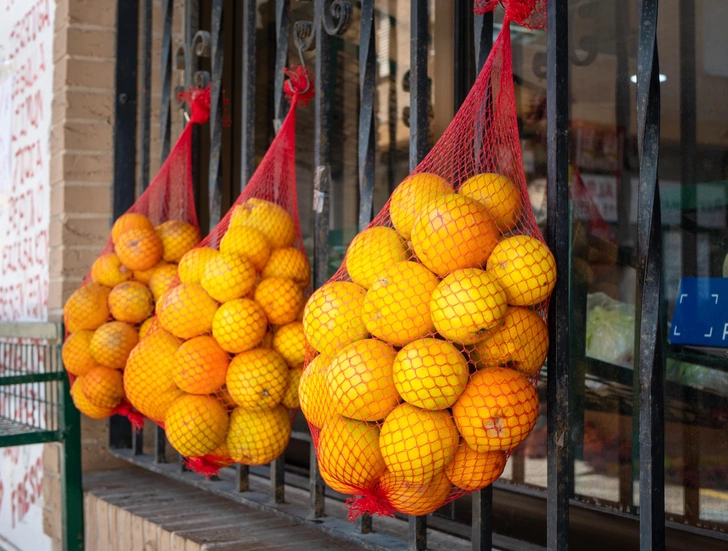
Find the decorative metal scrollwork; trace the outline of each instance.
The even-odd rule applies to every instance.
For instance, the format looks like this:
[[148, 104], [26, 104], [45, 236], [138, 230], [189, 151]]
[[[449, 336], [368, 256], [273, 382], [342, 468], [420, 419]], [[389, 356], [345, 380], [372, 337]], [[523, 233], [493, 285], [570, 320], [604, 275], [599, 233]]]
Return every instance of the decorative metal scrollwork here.
[[343, 34], [348, 28], [351, 22], [352, 12], [352, 4], [346, 0], [333, 0], [326, 10], [326, 3], [324, 3], [324, 8], [322, 16], [322, 25], [325, 31], [331, 36], [337, 36]]
[[314, 42], [315, 34], [313, 23], [309, 21], [296, 21], [294, 25], [294, 43], [299, 52], [312, 50], [316, 44]]
[[[203, 30], [199, 30], [194, 36], [191, 43], [180, 45], [175, 54], [175, 69], [182, 71], [186, 69], [188, 56], [194, 56], [202, 58], [209, 58], [211, 54], [211, 36], [210, 32]], [[200, 70], [195, 72], [192, 79], [196, 86], [202, 88], [206, 87], [211, 82], [211, 74], [207, 71]], [[177, 100], [178, 107], [183, 108], [184, 102]], [[177, 87], [176, 92], [183, 91], [184, 87]]]

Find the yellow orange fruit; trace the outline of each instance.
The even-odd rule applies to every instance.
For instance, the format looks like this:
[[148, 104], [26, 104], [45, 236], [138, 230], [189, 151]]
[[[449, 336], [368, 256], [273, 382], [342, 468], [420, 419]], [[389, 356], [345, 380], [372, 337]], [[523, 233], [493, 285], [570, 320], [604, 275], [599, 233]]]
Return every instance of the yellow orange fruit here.
[[222, 238], [219, 245], [219, 250], [225, 257], [242, 257], [249, 261], [258, 272], [262, 271], [268, 261], [271, 253], [271, 249], [265, 236], [262, 232], [254, 227], [248, 226], [241, 226], [239, 227], [230, 227]]
[[353, 486], [348, 484], [342, 483], [337, 480], [330, 475], [326, 470], [320, 468], [319, 471], [324, 482], [331, 488], [335, 491], [347, 495], [356, 495], [362, 491]]
[[122, 263], [128, 268], [135, 271], [145, 271], [159, 263], [162, 258], [163, 248], [162, 242], [153, 229], [131, 229], [121, 234], [115, 244], [115, 251]]
[[430, 310], [434, 325], [440, 335], [452, 341], [462, 344], [472, 344], [484, 339], [489, 333], [497, 328], [506, 314], [508, 307], [506, 293], [496, 278], [489, 272], [476, 268], [467, 268], [454, 271], [442, 280], [432, 294]]
[[453, 416], [463, 438], [469, 447], [479, 452], [483, 452], [512, 449], [522, 442], [528, 435], [535, 424], [539, 414], [538, 396], [531, 383], [519, 372], [505, 368], [491, 368], [481, 370], [474, 374], [465, 390], [453, 407]]
[[452, 406], [465, 389], [469, 376], [468, 364], [464, 356], [451, 343], [433, 338], [422, 338], [409, 343], [398, 352], [393, 364], [393, 379], [396, 390], [403, 399], [414, 406], [430, 410], [441, 410]]
[[302, 366], [305, 358], [306, 346], [305, 336], [302, 322], [295, 321], [277, 328], [273, 338], [272, 348], [282, 356], [290, 367], [294, 368]]
[[163, 246], [163, 254], [162, 258], [167, 262], [178, 263], [185, 254], [193, 248], [200, 240], [200, 233], [198, 228], [187, 222], [179, 220], [169, 220], [154, 228], [161, 241]]
[[132, 276], [133, 272], [123, 265], [118, 257], [115, 253], [106, 253], [98, 257], [91, 266], [91, 277], [93, 282], [109, 287], [113, 287], [125, 281], [129, 280]]
[[399, 397], [393, 381], [392, 370], [396, 352], [390, 345], [375, 339], [364, 339], [350, 344], [334, 357], [327, 370], [327, 382], [329, 391], [334, 403], [334, 408], [337, 413], [348, 418], [364, 421], [378, 421], [384, 419], [391, 410], [397, 406]]
[[229, 422], [229, 417], [225, 408], [219, 401], [208, 396], [188, 395], [182, 395], [167, 410], [164, 420], [166, 435], [171, 445], [181, 454], [188, 457], [199, 457], [214, 451], [225, 443]]
[[287, 379], [286, 388], [281, 402], [287, 409], [296, 409], [300, 407], [298, 391], [301, 377], [303, 371], [303, 367], [299, 367], [297, 368], [289, 369]]
[[335, 482], [363, 490], [371, 489], [386, 470], [386, 466], [379, 448], [380, 430], [375, 424], [345, 418], [337, 415], [326, 423], [319, 435], [318, 457], [322, 472], [326, 471]]
[[520, 218], [522, 210], [522, 202], [520, 190], [516, 184], [506, 176], [492, 173], [485, 173], [473, 176], [464, 182], [458, 189], [458, 193], [476, 200], [485, 206], [499, 229], [503, 233], [510, 231], [517, 223]]
[[82, 391], [83, 380], [83, 376], [76, 379], [70, 391], [73, 403], [79, 411], [88, 417], [95, 419], [104, 419], [110, 417], [114, 412], [114, 408], [107, 408], [95, 406], [87, 399]]
[[230, 459], [230, 453], [227, 447], [226, 441], [224, 442], [214, 450], [206, 454], [206, 459], [215, 465], [216, 467], [221, 468], [227, 467], [235, 463]]
[[308, 343], [321, 353], [327, 355], [332, 355], [338, 352], [340, 348], [352, 342], [367, 337], [368, 333], [362, 318], [364, 301], [366, 292], [363, 288], [355, 284], [347, 282], [330, 282], [315, 291], [306, 304], [303, 317], [303, 327]]
[[506, 465], [505, 453], [501, 451], [478, 452], [470, 448], [465, 442], [461, 442], [453, 460], [445, 469], [445, 473], [452, 484], [466, 491], [475, 491], [487, 487], [501, 475]]
[[305, 303], [305, 298], [302, 290], [293, 280], [277, 278], [270, 278], [260, 281], [255, 290], [254, 297], [255, 301], [262, 306], [270, 323], [277, 325], [284, 325], [294, 321]]
[[62, 348], [62, 360], [67, 371], [72, 374], [78, 376], [82, 376], [98, 365], [96, 361], [90, 353], [90, 345], [94, 332], [89, 330], [82, 330], [70, 335], [65, 341]]
[[429, 307], [431, 296], [438, 283], [437, 276], [419, 263], [408, 261], [404, 261], [393, 265], [379, 274], [367, 292], [363, 307], [363, 317], [368, 331], [373, 335], [395, 346], [401, 346], [432, 331], [433, 326]]
[[148, 218], [142, 214], [136, 213], [126, 213], [118, 218], [113, 225], [111, 232], [112, 241], [115, 245], [118, 241], [120, 236], [124, 233], [131, 230], [138, 229], [153, 230], [154, 226]]
[[387, 470], [380, 480], [380, 488], [389, 502], [398, 512], [415, 516], [423, 516], [434, 512], [445, 504], [452, 486], [444, 472], [437, 473], [430, 482], [423, 484], [413, 483], [404, 478], [399, 477]]
[[485, 207], [480, 203], [463, 195], [451, 194], [439, 198], [427, 205], [415, 222], [411, 238], [412, 248], [421, 262], [440, 277], [458, 269], [482, 266], [498, 242], [500, 235], [496, 226]]
[[152, 267], [146, 270], [138, 271], [134, 271], [133, 274], [134, 280], [149, 286], [150, 279], [157, 269], [163, 266], [167, 265], [167, 263], [161, 260], [159, 263]]
[[284, 208], [274, 203], [256, 198], [251, 198], [244, 203], [233, 208], [229, 228], [241, 227], [246, 226], [255, 228], [262, 232], [272, 249], [288, 247], [293, 244], [296, 236], [296, 228], [293, 218]]
[[494, 248], [487, 261], [487, 270], [492, 272], [496, 276], [508, 295], [508, 303], [517, 306], [530, 306], [538, 304], [547, 299], [553, 290], [556, 280], [556, 267], [553, 255], [545, 243], [533, 237], [525, 235], [516, 235], [503, 240]]
[[184, 339], [189, 339], [211, 331], [214, 317], [219, 306], [205, 291], [199, 284], [181, 284], [168, 291], [157, 304], [157, 317], [161, 327], [178, 337]]
[[237, 462], [248, 465], [261, 465], [269, 463], [281, 455], [287, 446], [291, 432], [291, 425], [288, 410], [280, 404], [272, 409], [258, 411], [241, 408], [236, 408], [231, 415], [230, 424], [226, 443], [230, 454], [230, 458]]
[[117, 369], [123, 369], [132, 350], [138, 343], [138, 333], [136, 329], [127, 323], [117, 321], [113, 321], [104, 324], [95, 331], [90, 343], [89, 348], [91, 354], [98, 364], [105, 367]]
[[307, 421], [316, 427], [322, 428], [335, 414], [326, 378], [328, 366], [328, 361], [324, 356], [318, 355], [305, 367], [300, 380], [298, 394], [300, 407]]
[[140, 327], [138, 332], [140, 342], [148, 334], [151, 329], [155, 319], [154, 317], [150, 317], [143, 322]]
[[353, 282], [365, 288], [369, 288], [379, 274], [394, 264], [407, 260], [408, 255], [405, 241], [397, 232], [390, 228], [381, 226], [368, 228], [359, 233], [352, 241], [347, 251], [346, 260], [346, 269]]
[[64, 321], [66, 330], [73, 333], [83, 330], [95, 330], [109, 319], [110, 313], [108, 306], [108, 297], [111, 289], [100, 284], [91, 282], [81, 287], [70, 296], [64, 307]]
[[261, 279], [276, 278], [290, 279], [296, 282], [300, 287], [304, 288], [309, 285], [311, 276], [310, 269], [310, 265], [307, 256], [295, 247], [287, 247], [272, 250], [269, 259], [261, 273]]
[[243, 408], [256, 410], [271, 409], [282, 402], [288, 380], [288, 367], [284, 359], [275, 350], [265, 349], [253, 349], [236, 355], [230, 363], [226, 378], [226, 387], [235, 403]]
[[387, 467], [393, 475], [416, 484], [427, 484], [454, 458], [459, 439], [458, 431], [448, 411], [431, 411], [418, 408], [406, 402], [396, 407], [386, 418], [382, 427], [379, 441], [381, 452]]
[[210, 296], [219, 302], [224, 302], [242, 297], [247, 294], [253, 289], [256, 279], [255, 269], [252, 263], [243, 257], [235, 256], [226, 256], [219, 253], [208, 261], [201, 280], [201, 285]]
[[98, 407], [105, 408], [116, 408], [124, 397], [123, 378], [121, 372], [115, 369], [103, 367], [95, 367], [82, 377], [82, 383], [81, 390], [90, 403]]
[[262, 307], [250, 299], [241, 298], [229, 301], [221, 305], [214, 316], [212, 324], [212, 335], [224, 351], [234, 353], [240, 353], [255, 347], [263, 339], [268, 325], [268, 321]]
[[488, 333], [485, 339], [476, 344], [471, 356], [478, 368], [493, 367], [510, 367], [522, 372], [529, 377], [539, 372], [547, 356], [549, 343], [548, 328], [542, 318], [534, 311], [524, 308], [511, 306], [503, 319], [503, 323], [495, 330]]
[[149, 281], [149, 288], [153, 295], [155, 301], [158, 301], [160, 297], [176, 283], [178, 278], [177, 273], [177, 265], [173, 264], [164, 264], [155, 268]]
[[196, 337], [185, 342], [177, 349], [175, 356], [175, 368], [173, 372], [173, 380], [180, 389], [188, 393], [201, 395], [213, 393], [222, 387], [225, 382], [226, 373], [230, 360], [229, 356], [212, 337], [204, 335]]
[[390, 204], [390, 218], [395, 228], [405, 239], [409, 241], [415, 221], [425, 206], [439, 197], [453, 193], [452, 185], [444, 179], [434, 174], [428, 173], [418, 173], [410, 176], [397, 186], [392, 194]]
[[191, 250], [184, 255], [180, 261], [178, 267], [178, 276], [182, 283], [194, 283], [198, 284], [201, 282], [207, 262], [219, 254], [218, 250], [208, 247], [199, 247]]
[[153, 313], [155, 302], [151, 291], [143, 284], [136, 281], [127, 281], [119, 284], [113, 288], [108, 297], [108, 303], [111, 314], [116, 320], [134, 324], [140, 323], [146, 319]]

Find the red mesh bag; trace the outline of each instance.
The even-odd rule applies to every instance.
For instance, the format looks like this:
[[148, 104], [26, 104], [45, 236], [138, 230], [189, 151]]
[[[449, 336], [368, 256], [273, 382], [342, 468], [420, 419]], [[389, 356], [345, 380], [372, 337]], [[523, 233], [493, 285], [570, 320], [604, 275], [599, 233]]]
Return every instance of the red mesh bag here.
[[531, 209], [521, 155], [514, 95], [509, 24], [507, 20], [467, 100], [432, 151], [398, 187], [374, 221], [353, 239], [339, 271], [308, 300], [302, 323], [310, 350], [299, 388], [300, 406], [310, 426], [323, 480], [335, 490], [356, 497], [349, 500], [350, 518], [362, 513], [426, 515], [465, 493], [486, 487], [502, 474], [509, 453], [529, 435], [540, 413], [535, 384], [548, 349], [547, 304], [556, 279], [554, 258], [543, 239]]
[[546, 0], [475, 0], [474, 5], [474, 11], [478, 14], [483, 14], [487, 12], [494, 11], [499, 4], [503, 6], [505, 10], [504, 20], [513, 21], [529, 29], [546, 29], [547, 11]]
[[115, 414], [125, 414], [137, 427], [143, 424], [143, 417], [132, 409], [125, 395], [123, 380], [125, 367], [130, 353], [152, 324], [156, 302], [177, 277], [177, 262], [200, 241], [200, 236], [193, 195], [192, 164], [192, 124], [202, 124], [209, 119], [209, 89], [196, 89], [181, 95], [191, 106], [191, 118], [165, 162], [152, 182], [127, 212], [116, 220], [106, 245], [78, 290], [73, 293], [64, 306], [64, 319], [67, 336], [63, 348], [63, 361], [71, 379], [73, 400], [79, 410], [91, 418], [105, 418]]
[[[124, 382], [127, 396], [135, 408], [165, 428], [168, 441], [184, 457], [191, 468], [207, 476], [215, 473], [219, 467], [237, 463], [261, 466], [279, 457], [289, 442], [293, 413], [298, 407], [298, 386], [305, 355], [305, 341], [300, 318], [310, 286], [310, 270], [301, 235], [296, 194], [295, 152], [296, 105], [307, 96], [292, 92], [290, 110], [264, 158], [229, 212], [200, 244], [183, 256], [179, 264], [177, 281], [158, 299], [155, 325], [129, 356]], [[288, 91], [310, 89], [304, 68], [290, 74]]]

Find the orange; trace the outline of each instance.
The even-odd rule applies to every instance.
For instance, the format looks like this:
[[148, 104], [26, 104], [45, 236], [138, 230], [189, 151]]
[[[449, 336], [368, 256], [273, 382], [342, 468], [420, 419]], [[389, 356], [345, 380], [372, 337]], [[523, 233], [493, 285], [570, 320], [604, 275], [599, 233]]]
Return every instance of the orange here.
[[305, 336], [302, 322], [294, 322], [282, 326], [277, 329], [273, 338], [272, 348], [283, 357], [291, 368], [301, 367], [304, 363], [306, 348]]
[[435, 328], [443, 337], [461, 344], [473, 344], [483, 339], [500, 324], [508, 309], [507, 296], [501, 285], [491, 273], [477, 268], [467, 268], [454, 271], [442, 280], [432, 294], [430, 310]]
[[97, 367], [89, 371], [83, 378], [81, 390], [90, 403], [98, 407], [107, 408], [116, 408], [124, 397], [123, 378], [121, 372], [114, 369], [103, 367]]
[[258, 198], [251, 198], [244, 203], [233, 208], [230, 220], [229, 228], [241, 227], [245, 226], [255, 228], [263, 233], [272, 249], [288, 247], [293, 244], [296, 236], [296, 226], [292, 217], [285, 209], [278, 205]]
[[182, 284], [168, 291], [157, 304], [157, 317], [162, 328], [182, 339], [188, 339], [211, 331], [213, 319], [218, 308], [218, 304], [210, 297], [200, 285], [194, 284]]
[[194, 247], [200, 240], [200, 234], [199, 229], [189, 223], [179, 220], [169, 220], [154, 228], [161, 241], [163, 246], [163, 254], [162, 258], [167, 262], [171, 262], [178, 263], [185, 254]]
[[131, 278], [134, 273], [123, 265], [116, 254], [112, 253], [107, 253], [101, 255], [93, 264], [91, 268], [91, 277], [93, 282], [109, 287], [113, 287]]
[[451, 462], [456, 452], [459, 439], [458, 431], [448, 411], [430, 411], [418, 408], [408, 403], [402, 403], [387, 416], [382, 427], [379, 443], [384, 461], [393, 475], [415, 484], [427, 484]]
[[231, 466], [234, 462], [228, 458], [230, 458], [230, 454], [225, 441], [220, 446], [211, 452], [205, 455], [208, 460], [212, 463], [219, 468]]
[[322, 428], [335, 414], [326, 378], [328, 365], [327, 359], [321, 355], [317, 355], [303, 371], [299, 385], [298, 394], [300, 407], [307, 421], [315, 427]]
[[501, 475], [506, 465], [505, 453], [501, 451], [493, 451], [480, 453], [468, 447], [465, 442], [461, 442], [453, 460], [445, 469], [445, 473], [452, 484], [466, 491], [475, 491], [487, 487]]
[[452, 185], [444, 179], [434, 174], [428, 173], [421, 173], [408, 176], [392, 193], [390, 204], [390, 218], [395, 228], [405, 239], [409, 240], [416, 219], [425, 206], [439, 197], [453, 193]]
[[175, 368], [172, 374], [175, 384], [182, 390], [191, 394], [210, 394], [218, 390], [225, 382], [226, 373], [230, 360], [229, 356], [211, 336], [199, 336], [184, 342], [177, 350], [175, 356]]
[[525, 235], [518, 235], [504, 239], [494, 248], [487, 261], [487, 269], [496, 276], [508, 295], [508, 303], [517, 306], [531, 306], [541, 303], [549, 297], [555, 285], [556, 279], [556, 267], [553, 255], [545, 243], [533, 237]]
[[255, 289], [254, 300], [261, 305], [271, 324], [278, 325], [283, 325], [294, 321], [305, 303], [303, 292], [299, 286], [292, 280], [279, 278], [269, 278], [261, 281]]
[[116, 320], [136, 324], [140, 323], [149, 317], [154, 312], [154, 300], [151, 292], [144, 284], [134, 281], [129, 281], [120, 284], [113, 288], [109, 295], [108, 300], [109, 307], [111, 314]]
[[318, 458], [321, 470], [327, 472], [334, 481], [362, 490], [373, 488], [379, 478], [386, 471], [386, 466], [379, 448], [380, 430], [375, 424], [345, 418], [337, 415], [325, 424], [320, 433], [319, 438]]
[[319, 468], [319, 471], [324, 482], [333, 490], [346, 495], [356, 495], [362, 491], [353, 486], [348, 484], [342, 483], [337, 480], [330, 475], [326, 470]]
[[164, 264], [155, 268], [155, 269], [149, 281], [149, 288], [154, 296], [154, 300], [158, 301], [161, 296], [177, 282], [177, 265], [173, 264]]
[[404, 478], [398, 477], [388, 470], [380, 479], [380, 487], [389, 502], [398, 512], [415, 516], [423, 516], [434, 512], [444, 505], [452, 487], [450, 482], [443, 472], [436, 474], [429, 483], [423, 484], [412, 483]]
[[354, 238], [348, 249], [345, 261], [347, 271], [353, 282], [358, 284], [365, 288], [369, 288], [376, 279], [379, 273], [384, 271], [393, 264], [407, 260], [408, 255], [405, 240], [395, 231], [386, 227], [379, 226], [365, 229]]
[[138, 342], [138, 332], [134, 327], [126, 323], [118, 321], [112, 321], [104, 324], [95, 331], [90, 343], [89, 348], [91, 355], [100, 365], [111, 368], [120, 369], [124, 368], [130, 353]]
[[155, 317], [150, 317], [142, 323], [139, 329], [139, 340], [141, 340], [148, 334], [152, 327]]
[[268, 321], [261, 306], [250, 299], [241, 298], [227, 302], [220, 306], [213, 319], [212, 326], [212, 335], [224, 351], [235, 353], [243, 352], [253, 348], [260, 343], [264, 336], [268, 325]]
[[180, 261], [178, 267], [178, 275], [182, 283], [200, 283], [206, 266], [207, 262], [218, 255], [218, 250], [208, 247], [198, 247], [191, 250], [184, 255]]
[[520, 307], [509, 307], [501, 326], [487, 335], [485, 339], [477, 343], [471, 357], [478, 368], [491, 367], [511, 367], [520, 371], [529, 377], [539, 372], [546, 358], [549, 344], [548, 328], [542, 318], [534, 311]]
[[441, 410], [452, 406], [465, 389], [469, 376], [468, 364], [462, 354], [451, 343], [433, 338], [425, 338], [416, 340], [402, 348], [397, 354], [392, 367], [395, 389], [406, 402], [421, 408], [431, 410]]
[[449, 194], [436, 199], [425, 207], [415, 221], [411, 239], [413, 249], [420, 261], [433, 272], [442, 277], [455, 270], [470, 267], [479, 267], [483, 265], [498, 242], [499, 232], [486, 207], [473, 199], [458, 194]]
[[149, 285], [150, 279], [157, 269], [168, 264], [163, 260], [154, 266], [146, 270], [140, 271], [134, 271], [133, 274], [135, 280], [146, 285]]
[[70, 296], [64, 307], [64, 321], [66, 330], [72, 333], [82, 330], [95, 330], [109, 319], [110, 314], [107, 301], [111, 289], [100, 284], [91, 282], [81, 287]]
[[118, 243], [120, 236], [125, 232], [136, 229], [144, 229], [153, 230], [154, 228], [150, 220], [142, 214], [136, 213], [126, 213], [118, 218], [115, 222], [112, 228], [111, 233], [112, 240], [114, 244]]
[[334, 402], [334, 408], [337, 413], [348, 418], [364, 421], [378, 421], [384, 419], [390, 411], [396, 407], [399, 399], [393, 379], [392, 370], [396, 352], [390, 345], [375, 339], [365, 339], [353, 343], [344, 348], [331, 362], [327, 371], [327, 382], [330, 394]]
[[363, 307], [363, 317], [368, 331], [373, 335], [395, 346], [402, 346], [431, 332], [433, 327], [430, 312], [430, 298], [438, 283], [437, 277], [420, 263], [405, 261], [393, 265], [379, 274], [367, 292]]
[[233, 410], [237, 406], [230, 395], [225, 386], [223, 386], [215, 392], [212, 396], [219, 400], [226, 408], [229, 412]]
[[364, 302], [366, 291], [361, 287], [355, 284], [347, 282], [329, 282], [314, 292], [306, 304], [303, 317], [303, 327], [308, 343], [323, 354], [332, 355], [338, 352], [340, 348], [350, 343], [368, 337], [368, 332], [362, 319]]
[[164, 421], [166, 435], [171, 445], [181, 454], [188, 457], [197, 457], [205, 455], [217, 449], [225, 443], [229, 422], [229, 418], [225, 407], [217, 400], [208, 396], [182, 395], [167, 410]]
[[281, 403], [286, 407], [290, 409], [296, 409], [300, 407], [299, 399], [299, 395], [298, 391], [301, 377], [303, 370], [302, 366], [297, 368], [289, 369], [285, 391]]
[[116, 253], [123, 264], [128, 268], [135, 271], [144, 271], [154, 266], [162, 259], [163, 245], [161, 241], [153, 229], [131, 229], [120, 235], [115, 245]]
[[289, 441], [291, 432], [291, 424], [288, 410], [280, 405], [271, 409], [260, 411], [237, 408], [232, 412], [228, 434], [226, 443], [230, 454], [230, 458], [237, 462], [248, 465], [261, 465], [269, 463], [281, 455], [284, 451]]
[[98, 365], [94, 359], [90, 352], [90, 345], [94, 332], [89, 330], [82, 330], [70, 335], [65, 341], [62, 348], [62, 360], [67, 371], [72, 374], [78, 376], [82, 376]]
[[463, 438], [469, 447], [479, 452], [483, 452], [512, 449], [522, 442], [528, 435], [534, 426], [539, 415], [538, 396], [531, 383], [519, 372], [505, 368], [491, 368], [478, 371], [471, 379], [464, 392], [452, 408], [453, 416]]
[[252, 263], [245, 258], [238, 256], [226, 256], [219, 253], [208, 260], [200, 283], [210, 296], [219, 302], [224, 302], [242, 297], [247, 294], [253, 289], [256, 279], [255, 269]]
[[308, 259], [306, 255], [293, 246], [284, 248], [272, 250], [269, 259], [261, 273], [261, 279], [265, 279], [274, 277], [294, 280], [300, 287], [304, 288], [308, 286], [310, 282], [310, 267]]
[[95, 406], [87, 399], [82, 391], [83, 377], [78, 377], [71, 388], [70, 393], [73, 403], [79, 411], [88, 417], [95, 419], [104, 419], [110, 417], [114, 412], [114, 408], [107, 408]]
[[517, 223], [522, 213], [522, 202], [520, 190], [516, 184], [506, 176], [492, 173], [486, 173], [474, 176], [465, 181], [458, 190], [461, 195], [469, 197], [483, 204], [487, 209], [501, 233], [509, 232]]
[[260, 272], [265, 266], [271, 254], [271, 250], [265, 235], [259, 230], [253, 227], [247, 226], [231, 227], [222, 238], [219, 245], [219, 250], [225, 257], [242, 257], [249, 261], [254, 267], [256, 271]]
[[267, 349], [254, 349], [239, 354], [233, 358], [227, 372], [226, 387], [232, 398], [240, 407], [255, 410], [271, 409], [281, 402], [286, 389], [288, 378], [288, 367], [285, 361], [277, 352]]

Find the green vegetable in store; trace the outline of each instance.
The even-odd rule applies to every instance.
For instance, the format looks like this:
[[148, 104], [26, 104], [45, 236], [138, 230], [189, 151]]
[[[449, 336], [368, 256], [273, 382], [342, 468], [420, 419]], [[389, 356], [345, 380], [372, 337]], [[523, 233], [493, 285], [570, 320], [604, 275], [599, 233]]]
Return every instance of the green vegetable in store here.
[[623, 303], [612, 299], [604, 293], [595, 293], [588, 296], [586, 335], [586, 350], [587, 356], [607, 362], [618, 364], [631, 364], [633, 359], [634, 341], [634, 306]]

